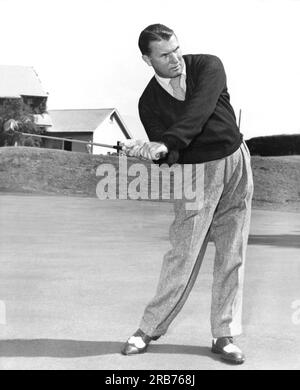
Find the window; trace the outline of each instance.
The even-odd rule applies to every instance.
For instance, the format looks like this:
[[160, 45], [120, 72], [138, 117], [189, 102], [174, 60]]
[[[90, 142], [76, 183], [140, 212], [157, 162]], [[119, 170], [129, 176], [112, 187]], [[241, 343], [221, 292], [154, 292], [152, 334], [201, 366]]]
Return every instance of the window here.
[[70, 141], [64, 141], [64, 150], [68, 151], [72, 151], [72, 142]]

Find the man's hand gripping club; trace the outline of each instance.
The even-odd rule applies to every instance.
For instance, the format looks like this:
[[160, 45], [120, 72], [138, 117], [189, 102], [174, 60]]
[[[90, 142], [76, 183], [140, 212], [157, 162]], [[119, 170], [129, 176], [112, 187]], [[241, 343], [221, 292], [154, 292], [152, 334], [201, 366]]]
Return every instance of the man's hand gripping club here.
[[149, 160], [158, 160], [166, 156], [168, 152], [168, 148], [162, 143], [154, 142], [139, 140], [129, 139], [122, 142], [121, 147], [122, 145], [122, 150], [126, 155], [126, 156]]

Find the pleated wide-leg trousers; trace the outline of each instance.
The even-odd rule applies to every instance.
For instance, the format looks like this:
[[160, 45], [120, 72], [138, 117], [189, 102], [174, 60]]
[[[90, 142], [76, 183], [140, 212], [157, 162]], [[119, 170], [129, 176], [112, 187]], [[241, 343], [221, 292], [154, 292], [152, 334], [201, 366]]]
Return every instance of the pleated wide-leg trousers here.
[[213, 338], [238, 335], [242, 333], [242, 307], [244, 271], [246, 252], [250, 224], [251, 206], [253, 191], [253, 182], [249, 151], [243, 142], [238, 150], [226, 158], [196, 165], [190, 183], [184, 183], [185, 193], [189, 185], [196, 189], [197, 195], [193, 202], [184, 196], [180, 199], [174, 200], [175, 219], [170, 228], [170, 236], [171, 248], [164, 257], [156, 294], [146, 307], [139, 327], [149, 336], [159, 336], [165, 334], [169, 326], [183, 306], [196, 280], [207, 246], [209, 238], [214, 242], [216, 249], [214, 264], [211, 307], [211, 330]]

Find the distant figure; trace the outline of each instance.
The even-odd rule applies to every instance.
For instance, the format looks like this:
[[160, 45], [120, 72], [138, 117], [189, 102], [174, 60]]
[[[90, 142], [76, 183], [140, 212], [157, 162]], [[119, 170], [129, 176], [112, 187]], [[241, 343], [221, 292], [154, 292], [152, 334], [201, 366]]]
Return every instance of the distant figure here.
[[19, 127], [19, 121], [17, 121], [13, 119], [10, 119], [5, 122], [4, 121], [3, 127], [5, 139], [4, 142], [4, 146], [17, 146], [21, 145], [21, 135], [22, 134], [18, 133]]
[[91, 154], [92, 154], [92, 150], [93, 144], [92, 146], [91, 140], [90, 142], [86, 144], [86, 148], [88, 153]]
[[[157, 288], [155, 295], [146, 307], [138, 330], [127, 340], [122, 349], [122, 354], [129, 355], [145, 352], [150, 342], [165, 334], [169, 326], [183, 306], [194, 284], [210, 238], [215, 243], [216, 249], [213, 278], [211, 313], [212, 351], [225, 360], [238, 364], [243, 363], [246, 357], [235, 344], [232, 337], [242, 333], [242, 298], [245, 258], [249, 231], [253, 183], [249, 152], [237, 125], [234, 111], [230, 103], [223, 64], [217, 56], [204, 54], [192, 55], [182, 55], [177, 37], [172, 29], [160, 24], [149, 26], [140, 33], [139, 46], [144, 61], [155, 70], [155, 74], [148, 84], [139, 101], [139, 113], [150, 142], [125, 141], [123, 149], [127, 155], [155, 160], [165, 155], [158, 163], [179, 164], [193, 164], [204, 177], [203, 186], [196, 190], [203, 192], [196, 209], [189, 210], [187, 206], [188, 200], [184, 198], [174, 201], [175, 220], [171, 226], [170, 233], [171, 250], [165, 255]], [[195, 189], [196, 179], [196, 168], [191, 183], [184, 184]]]

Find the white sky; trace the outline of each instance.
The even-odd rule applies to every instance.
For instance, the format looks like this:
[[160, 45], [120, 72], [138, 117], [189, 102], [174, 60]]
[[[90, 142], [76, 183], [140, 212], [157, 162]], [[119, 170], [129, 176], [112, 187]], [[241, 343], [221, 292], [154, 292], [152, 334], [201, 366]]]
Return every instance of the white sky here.
[[1, 41], [0, 64], [33, 66], [37, 72], [45, 89], [49, 92], [48, 109], [75, 108], [101, 108], [116, 107], [135, 138], [145, 138], [145, 133], [138, 117], [137, 104], [139, 97], [154, 72], [143, 62], [137, 44], [138, 37], [142, 29], [151, 23], [162, 23], [174, 29], [179, 40], [183, 53], [210, 53], [220, 57], [225, 66], [231, 100], [237, 116], [241, 107], [242, 111], [241, 129], [247, 139], [254, 136], [287, 133], [300, 133], [299, 105], [300, 77], [300, 0], [95, 0], [0, 0], [0, 33]]

